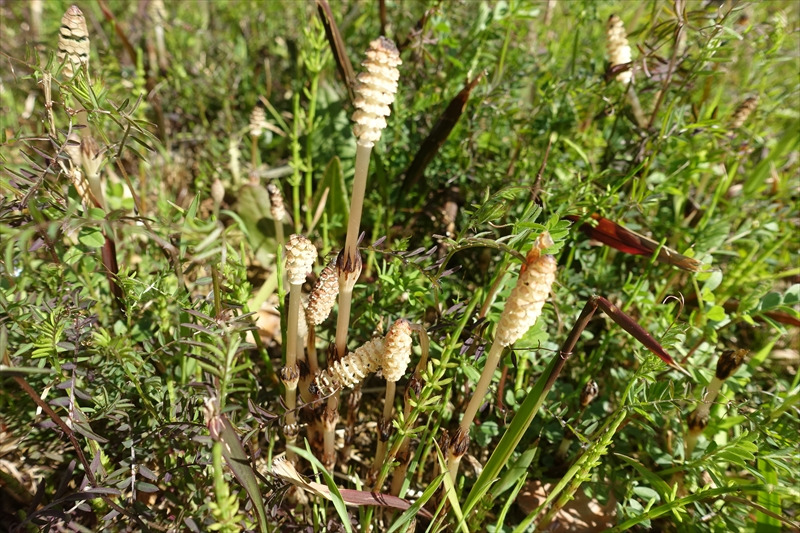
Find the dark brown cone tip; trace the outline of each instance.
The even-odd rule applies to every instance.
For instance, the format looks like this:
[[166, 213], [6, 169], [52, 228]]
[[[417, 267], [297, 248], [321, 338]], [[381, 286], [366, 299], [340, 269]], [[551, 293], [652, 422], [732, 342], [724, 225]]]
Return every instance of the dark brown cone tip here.
[[584, 387], [581, 393], [580, 399], [580, 403], [582, 407], [587, 407], [598, 396], [599, 392], [599, 388], [597, 382], [591, 379]]
[[294, 365], [290, 367], [286, 366], [281, 369], [280, 374], [281, 380], [285, 383], [299, 380], [300, 375], [300, 371], [298, 365]]
[[749, 354], [749, 350], [743, 349], [736, 350], [729, 350], [722, 353], [718, 361], [716, 369], [716, 377], [721, 381], [723, 381], [732, 375], [744, 361], [745, 357]]
[[469, 446], [469, 437], [468, 433], [459, 428], [449, 441], [449, 452], [455, 457], [460, 457], [465, 454]]
[[687, 425], [690, 431], [697, 433], [702, 432], [707, 426], [709, 422], [709, 416], [707, 412], [702, 414], [696, 410], [689, 414], [687, 418]]
[[360, 252], [358, 251], [352, 256], [345, 256], [344, 250], [341, 250], [337, 256], [336, 263], [338, 277], [346, 277], [350, 274], [356, 273], [360, 273], [362, 269], [362, 261]]
[[378, 427], [379, 431], [379, 437], [382, 442], [387, 442], [393, 433], [393, 426], [391, 420], [381, 420]]
[[283, 426], [283, 432], [286, 438], [289, 439], [296, 438], [299, 433], [299, 428], [297, 424], [287, 424]]
[[377, 48], [385, 51], [390, 53], [399, 54], [398, 49], [394, 42], [384, 36], [380, 36], [377, 44], [379, 45]]

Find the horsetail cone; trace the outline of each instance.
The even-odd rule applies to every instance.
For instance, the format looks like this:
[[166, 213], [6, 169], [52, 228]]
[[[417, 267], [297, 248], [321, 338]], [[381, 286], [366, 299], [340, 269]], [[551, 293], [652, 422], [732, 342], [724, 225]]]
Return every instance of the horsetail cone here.
[[225, 189], [224, 185], [218, 177], [214, 179], [211, 185], [211, 196], [214, 202], [217, 206], [221, 204], [224, 199], [225, 193]]
[[[622, 20], [616, 15], [611, 15], [608, 21], [607, 28], [607, 50], [611, 67], [629, 64], [632, 60], [632, 55], [631, 48], [628, 42], [626, 32]], [[624, 85], [628, 85], [631, 81], [632, 77], [632, 70], [626, 70], [617, 74], [616, 80]]]
[[286, 245], [286, 270], [290, 284], [295, 285], [302, 285], [305, 281], [307, 275], [311, 272], [318, 251], [306, 237], [296, 234], [290, 236]]
[[386, 380], [390, 382], [397, 382], [405, 373], [410, 362], [412, 342], [411, 333], [412, 332], [410, 323], [404, 319], [398, 319], [390, 328], [386, 335], [382, 369], [383, 375]]
[[268, 126], [264, 109], [261, 107], [257, 106], [253, 108], [250, 116], [249, 129], [250, 135], [254, 137], [260, 137]]
[[729, 127], [730, 130], [735, 130], [741, 127], [747, 119], [756, 108], [758, 103], [757, 97], [749, 97], [737, 107], [731, 119]]
[[90, 53], [90, 43], [86, 21], [82, 12], [77, 6], [72, 5], [62, 17], [59, 31], [58, 60], [64, 64], [63, 74], [67, 77], [72, 77], [82, 64], [88, 65]]
[[381, 368], [385, 349], [384, 338], [376, 337], [346, 356], [330, 365], [328, 369], [318, 375], [310, 387], [310, 392], [324, 396], [328, 396], [343, 388], [350, 388], [359, 383], [370, 374], [375, 372]]
[[554, 256], [540, 253], [545, 249], [553, 244], [550, 234], [546, 232], [540, 236], [527, 256], [526, 264], [521, 271], [516, 284], [506, 303], [498, 323], [495, 341], [505, 347], [510, 346], [520, 339], [535, 322], [541, 314], [542, 309], [556, 276], [557, 265]]
[[273, 183], [269, 183], [267, 186], [267, 190], [270, 201], [270, 211], [275, 221], [283, 221], [286, 215], [286, 213], [283, 196], [279, 188]]
[[338, 274], [336, 267], [336, 260], [334, 259], [323, 269], [309, 296], [308, 303], [306, 310], [306, 318], [309, 323], [314, 326], [320, 325], [329, 315], [335, 303], [339, 290]]
[[391, 112], [390, 107], [393, 102], [398, 88], [399, 72], [398, 67], [402, 62], [395, 44], [383, 36], [371, 42], [366, 53], [367, 58], [362, 64], [365, 70], [358, 75], [356, 81], [354, 104], [356, 108], [352, 118], [355, 123], [354, 128], [354, 133], [358, 140], [358, 144], [371, 147], [380, 139], [382, 131], [387, 125], [386, 118]]

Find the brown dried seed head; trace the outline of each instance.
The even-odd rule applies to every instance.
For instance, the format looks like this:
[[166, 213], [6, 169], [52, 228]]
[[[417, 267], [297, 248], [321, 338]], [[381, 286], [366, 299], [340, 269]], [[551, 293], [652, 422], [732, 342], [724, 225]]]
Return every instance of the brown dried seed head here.
[[747, 355], [749, 354], [749, 351], [745, 349], [740, 349], [736, 350], [729, 350], [722, 353], [719, 358], [716, 369], [716, 377], [721, 381], [723, 381], [732, 375], [742, 363]]
[[286, 244], [286, 269], [290, 284], [295, 285], [302, 285], [305, 281], [307, 275], [311, 272], [317, 253], [316, 249], [312, 243], [304, 236], [297, 234], [293, 234], [289, 238]]
[[255, 106], [252, 111], [250, 117], [249, 130], [252, 137], [260, 137], [265, 129], [267, 129], [268, 125], [265, 112], [263, 108], [259, 106]]
[[321, 324], [329, 315], [336, 301], [339, 289], [338, 276], [334, 259], [323, 269], [309, 296], [306, 312], [307, 321], [314, 326]]
[[[607, 50], [611, 67], [631, 63], [632, 59], [632, 55], [631, 48], [628, 42], [626, 32], [622, 21], [617, 15], [613, 15], [608, 19], [607, 30]], [[632, 70], [627, 70], [617, 74], [616, 80], [625, 85], [630, 84], [632, 77]]]
[[274, 219], [279, 222], [284, 220], [286, 213], [282, 194], [278, 186], [273, 183], [270, 183], [266, 186], [270, 201], [270, 211]]
[[729, 129], [735, 130], [741, 127], [750, 115], [756, 108], [758, 103], [757, 97], [749, 97], [737, 107], [730, 121]]
[[410, 323], [404, 319], [398, 319], [390, 328], [385, 337], [385, 349], [383, 357], [382, 370], [385, 379], [390, 382], [397, 382], [405, 373], [410, 360], [412, 343]]
[[357, 76], [355, 91], [356, 97], [354, 104], [357, 108], [353, 116], [355, 135], [362, 146], [373, 146], [380, 138], [382, 130], [386, 127], [386, 118], [390, 113], [390, 106], [393, 102], [398, 88], [399, 72], [398, 67], [401, 63], [398, 50], [392, 41], [383, 37], [371, 42], [366, 54], [368, 58], [361, 64], [366, 70]]
[[599, 388], [595, 380], [590, 380], [584, 387], [581, 393], [580, 399], [580, 403], [582, 407], [587, 407], [591, 402], [595, 400], [599, 393]]
[[90, 42], [86, 22], [82, 11], [73, 4], [62, 17], [59, 32], [58, 52], [57, 56], [60, 62], [66, 62], [62, 73], [67, 77], [72, 77], [77, 69], [83, 64], [88, 65], [90, 53]]
[[509, 346], [521, 338], [536, 321], [540, 315], [556, 276], [557, 265], [554, 256], [541, 254], [542, 250], [550, 246], [553, 242], [548, 233], [544, 232], [528, 255], [526, 264], [521, 271], [516, 285], [512, 291], [506, 303], [498, 323], [495, 341], [504, 346]]

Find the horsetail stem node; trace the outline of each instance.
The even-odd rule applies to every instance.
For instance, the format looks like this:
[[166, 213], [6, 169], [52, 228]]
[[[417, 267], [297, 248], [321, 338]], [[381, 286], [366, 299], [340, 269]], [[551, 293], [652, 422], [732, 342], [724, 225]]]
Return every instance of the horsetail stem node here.
[[314, 394], [324, 397], [329, 396], [344, 388], [351, 388], [368, 376], [381, 368], [384, 354], [384, 338], [376, 337], [339, 360], [330, 365], [326, 370], [318, 375], [310, 386], [310, 391]]
[[[627, 35], [622, 20], [616, 15], [611, 15], [607, 24], [607, 50], [611, 68], [631, 63], [632, 59], [632, 55], [631, 48], [628, 42]], [[632, 71], [628, 69], [620, 72], [616, 76], [616, 80], [624, 85], [628, 85], [632, 79]]]
[[352, 118], [355, 123], [354, 128], [354, 133], [360, 145], [372, 147], [380, 138], [382, 131], [387, 125], [386, 118], [391, 112], [390, 107], [393, 102], [398, 88], [399, 72], [398, 67], [402, 62], [395, 44], [383, 36], [371, 42], [366, 53], [367, 58], [362, 64], [365, 70], [358, 75], [356, 81], [354, 104], [356, 108]]
[[76, 5], [71, 5], [62, 17], [59, 33], [58, 51], [57, 55], [59, 62], [64, 63], [63, 74], [69, 78], [73, 77], [76, 71], [84, 64], [88, 65], [90, 52], [90, 43], [86, 21], [82, 12]]

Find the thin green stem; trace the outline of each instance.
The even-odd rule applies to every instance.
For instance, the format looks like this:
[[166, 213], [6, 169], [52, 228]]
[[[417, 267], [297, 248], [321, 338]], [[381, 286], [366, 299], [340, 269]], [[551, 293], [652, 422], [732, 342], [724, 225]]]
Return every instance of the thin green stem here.
[[291, 140], [292, 162], [292, 175], [290, 181], [292, 189], [294, 230], [296, 234], [301, 234], [302, 220], [300, 214], [300, 199], [301, 169], [303, 165], [303, 161], [300, 152], [300, 144], [299, 140], [300, 132], [300, 98], [299, 93], [295, 93], [293, 100], [293, 116]]
[[310, 229], [312, 225], [313, 207], [313, 184], [312, 180], [313, 174], [313, 159], [312, 157], [314, 145], [314, 124], [316, 113], [319, 79], [319, 72], [315, 71], [312, 76], [311, 81], [311, 86], [308, 92], [309, 96], [309, 101], [306, 119], [305, 133], [306, 139], [305, 153], [306, 157], [305, 168], [305, 203], [306, 227]]

